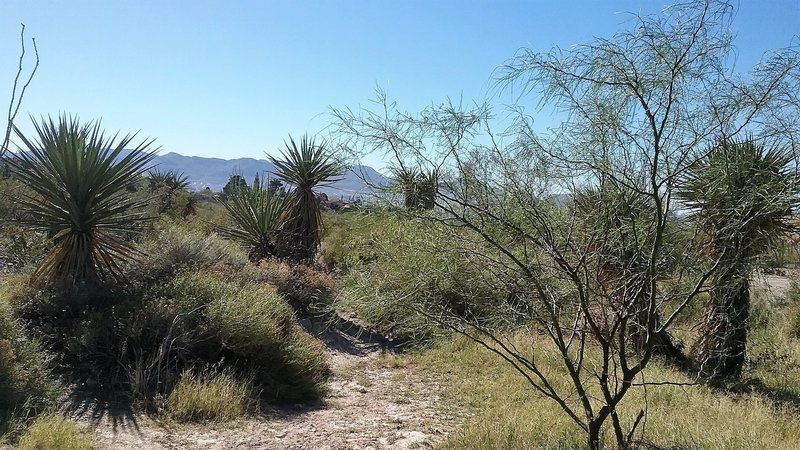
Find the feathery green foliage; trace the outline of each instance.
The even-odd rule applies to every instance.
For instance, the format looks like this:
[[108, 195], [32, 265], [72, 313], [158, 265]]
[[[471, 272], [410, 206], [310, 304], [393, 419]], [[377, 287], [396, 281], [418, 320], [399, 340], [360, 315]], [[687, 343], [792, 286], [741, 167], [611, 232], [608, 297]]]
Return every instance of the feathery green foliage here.
[[288, 196], [281, 216], [282, 228], [285, 234], [287, 249], [294, 258], [301, 260], [312, 258], [315, 254], [321, 238], [322, 220], [319, 204], [314, 192], [314, 188], [325, 183], [335, 181], [343, 171], [343, 167], [328, 151], [324, 141], [318, 145], [306, 135], [301, 139], [299, 147], [292, 137], [287, 145], [281, 159], [270, 157], [271, 162], [276, 166], [276, 178], [295, 187]]
[[56, 124], [51, 117], [34, 123], [38, 138], [28, 140], [18, 128], [14, 129], [26, 148], [9, 161], [15, 176], [34, 193], [21, 199], [19, 203], [25, 213], [21, 221], [33, 229], [47, 232], [54, 245], [34, 274], [34, 279], [51, 283], [68, 284], [100, 281], [109, 277], [124, 278], [117, 262], [135, 257], [137, 249], [120, 235], [140, 229], [145, 219], [138, 210], [145, 206], [145, 202], [127, 198], [125, 190], [147, 167], [156, 155], [150, 148], [152, 141], [147, 140], [137, 145], [126, 154], [124, 150], [132, 143], [135, 135], [128, 135], [118, 140], [117, 136], [107, 137], [101, 129], [100, 122], [81, 123], [77, 117], [60, 116]]
[[280, 218], [284, 203], [284, 199], [267, 189], [262, 182], [250, 188], [242, 188], [232, 190], [223, 205], [235, 224], [234, 226], [219, 226], [218, 231], [221, 235], [239, 242], [250, 248], [249, 256], [252, 261], [257, 261], [275, 254], [279, 230]]

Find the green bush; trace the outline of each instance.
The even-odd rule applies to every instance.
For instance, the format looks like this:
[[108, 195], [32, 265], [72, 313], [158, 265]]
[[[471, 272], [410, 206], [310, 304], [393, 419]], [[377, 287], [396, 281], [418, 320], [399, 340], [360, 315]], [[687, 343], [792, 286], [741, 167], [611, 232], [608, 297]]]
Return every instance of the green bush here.
[[23, 289], [11, 299], [31, 329], [56, 356], [54, 364], [71, 383], [93, 391], [98, 395], [132, 399], [154, 409], [159, 407], [159, 399], [167, 397], [186, 368], [201, 365], [229, 367], [240, 373], [252, 373], [254, 382], [266, 400], [279, 402], [315, 399], [322, 393], [328, 369], [323, 350], [294, 324], [293, 310], [271, 285], [227, 281], [207, 270], [178, 273], [174, 278], [160, 279], [115, 288], [74, 290], [62, 295], [49, 290]]
[[189, 269], [205, 269], [218, 265], [227, 266], [236, 270], [242, 269], [248, 262], [246, 255], [239, 247], [213, 234], [204, 234], [190, 231], [175, 225], [168, 225], [167, 227], [151, 234], [142, 245], [141, 249], [147, 256], [139, 261], [136, 265], [136, 269], [140, 274], [152, 278], [158, 278], [168, 276], [180, 270]]
[[334, 213], [325, 215], [326, 227], [319, 257], [321, 263], [330, 269], [335, 269], [341, 272], [346, 272], [352, 268], [358, 268], [375, 261], [381, 256], [382, 249], [378, 244], [382, 241], [387, 229], [397, 225], [401, 219], [388, 214], [363, 214], [356, 212], [350, 213]]
[[44, 234], [23, 227], [16, 223], [9, 222], [4, 224], [0, 225], [0, 259], [13, 265], [16, 269], [20, 269], [26, 265], [39, 263], [49, 248], [49, 242]]
[[241, 288], [235, 285], [227, 284], [227, 294], [218, 297], [207, 306], [208, 328], [219, 340], [224, 354], [229, 354], [239, 367], [252, 373], [256, 384], [262, 387], [265, 398], [276, 401], [292, 401], [318, 397], [322, 394], [328, 371], [324, 353], [321, 347], [294, 324], [293, 311], [275, 290], [258, 285]]
[[79, 427], [75, 422], [58, 415], [48, 414], [38, 418], [20, 439], [18, 449], [23, 450], [87, 450], [95, 448], [94, 438], [90, 432]]
[[258, 393], [253, 390], [252, 382], [239, 380], [228, 371], [217, 373], [209, 371], [203, 372], [188, 370], [182, 375], [180, 380], [170, 394], [166, 402], [166, 414], [174, 420], [181, 422], [227, 421], [239, 418], [252, 411], [257, 405]]
[[15, 435], [40, 412], [53, 406], [59, 394], [58, 384], [53, 381], [45, 367], [45, 359], [42, 347], [38, 342], [25, 336], [2, 297], [5, 293], [0, 290], [0, 437], [7, 433]]
[[335, 225], [341, 229], [331, 229], [323, 246], [322, 259], [344, 269], [344, 290], [337, 298], [335, 308], [344, 316], [352, 315], [369, 327], [385, 335], [414, 343], [426, 343], [440, 332], [440, 327], [426, 318], [423, 311], [435, 316], [461, 316], [495, 328], [505, 327], [513, 323], [512, 309], [525, 306], [517, 303], [515, 289], [505, 280], [501, 280], [470, 259], [470, 253], [458, 251], [471, 236], [454, 235], [445, 228], [430, 221], [411, 219], [384, 212], [368, 215], [352, 214]]
[[330, 274], [302, 264], [295, 264], [274, 260], [263, 260], [257, 265], [251, 265], [234, 274], [235, 278], [244, 284], [255, 283], [265, 283], [275, 286], [278, 292], [297, 311], [303, 314], [328, 312], [338, 293], [338, 282]]

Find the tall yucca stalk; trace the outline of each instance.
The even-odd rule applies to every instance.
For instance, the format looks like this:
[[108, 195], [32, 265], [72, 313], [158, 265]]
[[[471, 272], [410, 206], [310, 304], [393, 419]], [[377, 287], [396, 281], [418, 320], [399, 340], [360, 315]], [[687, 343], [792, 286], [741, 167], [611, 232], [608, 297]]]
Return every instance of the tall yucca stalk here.
[[713, 379], [719, 379], [740, 374], [746, 359], [746, 345], [750, 307], [749, 278], [755, 261], [778, 243], [794, 227], [792, 221], [794, 211], [798, 205], [799, 184], [793, 165], [794, 159], [791, 150], [777, 147], [767, 148], [750, 140], [739, 142], [723, 140], [711, 148], [707, 156], [690, 167], [679, 189], [679, 194], [693, 214], [694, 221], [709, 236], [705, 251], [720, 262], [712, 288], [709, 308], [700, 338], [693, 350], [705, 375]]
[[120, 235], [140, 229], [146, 219], [139, 213], [145, 202], [133, 200], [126, 195], [126, 187], [145, 171], [155, 156], [155, 152], [150, 150], [153, 141], [146, 140], [127, 152], [122, 151], [133, 141], [135, 135], [128, 135], [118, 140], [116, 135], [107, 139], [98, 122], [80, 123], [77, 117], [60, 116], [57, 124], [51, 118], [33, 121], [38, 138], [30, 140], [15, 127], [16, 134], [24, 145], [23, 151], [16, 154], [9, 161], [15, 176], [34, 193], [19, 200], [19, 204], [24, 213], [22, 222], [30, 227], [47, 233], [53, 244], [52, 249], [34, 273], [34, 281], [65, 285], [83, 282], [97, 282], [111, 277], [119, 279], [124, 278], [118, 262], [135, 257], [137, 251], [132, 243], [123, 239]]
[[221, 235], [236, 241], [249, 248], [249, 258], [255, 262], [270, 256], [275, 255], [280, 223], [280, 217], [284, 202], [280, 196], [274, 194], [262, 183], [258, 183], [249, 188], [241, 188], [232, 190], [227, 200], [223, 205], [234, 222], [233, 226], [218, 226], [218, 231]]
[[283, 231], [290, 256], [300, 260], [306, 260], [314, 257], [321, 238], [322, 220], [319, 204], [314, 192], [314, 188], [325, 183], [335, 181], [343, 171], [342, 165], [327, 151], [325, 142], [316, 145], [313, 139], [303, 135], [299, 147], [291, 136], [280, 158], [270, 157], [271, 162], [276, 166], [276, 178], [294, 187], [286, 200], [281, 217]]

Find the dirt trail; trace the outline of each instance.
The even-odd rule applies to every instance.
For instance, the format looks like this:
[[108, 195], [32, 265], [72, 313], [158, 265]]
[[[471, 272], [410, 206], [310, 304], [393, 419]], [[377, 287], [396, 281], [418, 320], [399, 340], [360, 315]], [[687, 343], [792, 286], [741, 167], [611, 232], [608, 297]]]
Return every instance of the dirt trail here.
[[793, 281], [800, 280], [800, 269], [782, 269], [776, 273], [767, 274], [761, 273], [754, 274], [752, 282], [754, 288], [762, 290], [766, 293], [769, 299], [773, 301], [784, 301], [791, 287]]
[[382, 358], [379, 351], [361, 343], [347, 342], [348, 336], [338, 336], [338, 345], [329, 352], [334, 373], [324, 405], [313, 407], [298, 405], [294, 407], [265, 411], [260, 417], [231, 424], [210, 426], [188, 425], [171, 429], [152, 423], [121, 423], [115, 428], [107, 419], [95, 428], [101, 449], [297, 449], [333, 450], [346, 449], [395, 449], [430, 448], [432, 444], [442, 440], [457, 424], [458, 420], [442, 410], [440, 385], [433, 378], [425, 378], [391, 358]]

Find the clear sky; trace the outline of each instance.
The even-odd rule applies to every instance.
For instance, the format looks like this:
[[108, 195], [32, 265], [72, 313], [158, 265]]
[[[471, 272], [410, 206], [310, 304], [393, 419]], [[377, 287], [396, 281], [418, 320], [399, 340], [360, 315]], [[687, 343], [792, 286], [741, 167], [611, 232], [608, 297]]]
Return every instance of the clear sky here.
[[[19, 23], [26, 23], [28, 37], [36, 37], [42, 62], [24, 102], [17, 124], [30, 131], [28, 113], [35, 116], [68, 112], [87, 120], [101, 117], [107, 130], [136, 131], [155, 139], [164, 153], [172, 151], [187, 155], [262, 158], [266, 150], [275, 153], [288, 135], [316, 134], [326, 126], [329, 106], [357, 107], [372, 98], [376, 86], [383, 88], [405, 109], [413, 111], [449, 97], [482, 100], [492, 94], [491, 72], [523, 46], [541, 50], [587, 42], [594, 36], [610, 36], [630, 19], [624, 12], [657, 12], [666, 3], [659, 0], [529, 0], [525, 1], [489, 0], [340, 0], [334, 1], [80, 0], [68, 1], [0, 0], [0, 124], [4, 119], [19, 51]], [[740, 0], [734, 26], [739, 64], [752, 65], [764, 50], [785, 46], [800, 29], [800, 0]], [[509, 100], [495, 96], [489, 99], [498, 105]]]

